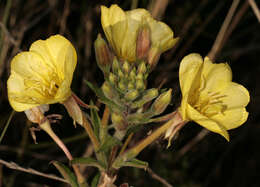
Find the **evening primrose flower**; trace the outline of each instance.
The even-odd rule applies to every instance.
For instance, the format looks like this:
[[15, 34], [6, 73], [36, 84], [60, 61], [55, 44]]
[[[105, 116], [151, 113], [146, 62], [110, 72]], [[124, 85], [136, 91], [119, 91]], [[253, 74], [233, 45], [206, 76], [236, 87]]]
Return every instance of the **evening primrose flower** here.
[[229, 141], [229, 137], [227, 130], [236, 128], [243, 124], [248, 119], [248, 113], [245, 108], [249, 102], [250, 97], [246, 88], [239, 84], [232, 82], [232, 73], [228, 64], [224, 63], [216, 64], [212, 63], [208, 57], [203, 60], [199, 54], [190, 54], [181, 61], [179, 73], [180, 87], [181, 87], [182, 97], [181, 107], [179, 109], [183, 119], [187, 121], [192, 120], [211, 131], [218, 133], [223, 136]]
[[8, 98], [11, 105], [16, 111], [23, 111], [45, 104], [51, 104], [65, 101], [72, 95], [70, 87], [72, 81], [74, 69], [76, 68], [77, 58], [76, 52], [72, 44], [67, 39], [60, 35], [55, 35], [45, 40], [39, 40], [33, 43], [28, 51], [17, 54], [11, 61], [11, 74], [7, 82], [8, 92]]
[[[153, 51], [157, 51], [157, 56], [167, 50], [171, 48], [177, 41], [172, 30], [165, 23], [158, 21], [154, 20], [151, 15], [147, 10], [143, 9], [136, 9], [129, 11], [124, 11], [116, 5], [112, 5], [110, 8], [104, 7], [106, 6], [101, 6], [101, 20], [102, 26], [108, 41], [111, 46], [118, 57], [131, 62], [135, 62], [137, 59], [137, 44], [140, 43], [141, 47], [152, 49]], [[139, 49], [143, 55], [146, 50], [149, 54], [149, 50], [145, 49]], [[137, 37], [141, 41], [137, 43]], [[156, 57], [153, 53], [151, 58]]]

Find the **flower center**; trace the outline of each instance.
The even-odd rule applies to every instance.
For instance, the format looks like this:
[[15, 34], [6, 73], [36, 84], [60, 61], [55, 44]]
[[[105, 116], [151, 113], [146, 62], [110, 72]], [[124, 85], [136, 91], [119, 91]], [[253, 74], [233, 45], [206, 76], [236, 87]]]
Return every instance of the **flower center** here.
[[224, 104], [222, 100], [222, 99], [227, 96], [217, 92], [212, 92], [208, 91], [207, 93], [203, 92], [198, 92], [199, 94], [197, 97], [196, 101], [194, 102], [193, 107], [197, 110], [202, 114], [208, 117], [211, 117], [217, 114], [222, 113], [222, 115], [227, 108], [227, 105]]

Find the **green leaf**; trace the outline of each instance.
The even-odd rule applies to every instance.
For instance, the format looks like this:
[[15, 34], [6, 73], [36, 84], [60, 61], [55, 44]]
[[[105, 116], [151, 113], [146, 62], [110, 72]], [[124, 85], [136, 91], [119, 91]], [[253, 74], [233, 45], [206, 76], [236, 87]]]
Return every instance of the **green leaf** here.
[[90, 157], [84, 157], [80, 158], [74, 158], [71, 162], [71, 164], [83, 164], [89, 166], [97, 167], [100, 171], [104, 171], [105, 169], [105, 168], [104, 164], [101, 163], [95, 159], [94, 159]]
[[91, 183], [91, 187], [98, 187], [99, 177], [100, 179], [100, 173], [99, 173], [96, 175], [95, 176], [92, 181]]
[[[93, 125], [94, 131], [95, 134], [98, 139], [99, 139], [99, 130], [101, 126], [101, 121], [99, 116], [97, 110], [93, 109], [90, 110], [91, 116], [91, 120]], [[93, 101], [90, 101], [90, 105], [93, 105], [94, 104]]]
[[52, 164], [57, 168], [60, 173], [64, 178], [65, 179], [69, 182], [72, 187], [79, 187], [79, 184], [78, 184], [76, 176], [74, 174], [68, 167], [61, 163], [57, 161], [53, 161]]
[[144, 169], [146, 170], [148, 166], [148, 163], [137, 159], [132, 159], [131, 161], [127, 161], [122, 163], [121, 167], [134, 167]]
[[103, 152], [104, 150], [104, 152], [108, 151], [111, 147], [118, 145], [122, 145], [121, 141], [116, 138], [109, 135], [107, 135], [106, 139], [102, 145], [100, 147], [98, 151], [99, 152]]
[[112, 111], [118, 111], [118, 112], [123, 110], [123, 106], [121, 106], [112, 101], [106, 97], [105, 96], [102, 90], [96, 86], [93, 85], [93, 84], [86, 80], [83, 81], [88, 85], [90, 89], [92, 89], [98, 97], [101, 102], [107, 105], [111, 108], [114, 110]]

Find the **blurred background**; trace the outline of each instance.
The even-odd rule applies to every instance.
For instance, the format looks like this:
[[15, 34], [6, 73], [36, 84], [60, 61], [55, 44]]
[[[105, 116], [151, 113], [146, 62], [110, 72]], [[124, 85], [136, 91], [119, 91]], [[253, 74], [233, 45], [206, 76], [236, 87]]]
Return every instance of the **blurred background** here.
[[[248, 121], [240, 127], [230, 131], [231, 141], [229, 142], [217, 134], [210, 133], [195, 123], [188, 123], [181, 131], [170, 148], [166, 149], [167, 142], [161, 138], [142, 152], [138, 157], [141, 160], [148, 161], [152, 171], [130, 168], [122, 168], [119, 173], [116, 184], [127, 182], [132, 186], [146, 186], [159, 187], [165, 185], [158, 181], [155, 176], [159, 176], [175, 187], [220, 187], [256, 187], [260, 186], [260, 85], [260, 25], [256, 15], [260, 16], [259, 11], [257, 14], [256, 6], [260, 7], [260, 0], [202, 0], [198, 1], [192, 0], [99, 0], [46, 0], [0, 0], [0, 134], [2, 133], [12, 110], [8, 102], [6, 84], [10, 71], [10, 61], [18, 52], [28, 50], [32, 42], [39, 39], [45, 39], [52, 35], [59, 33], [63, 35], [71, 41], [77, 50], [78, 58], [78, 64], [74, 76], [72, 90], [83, 100], [88, 103], [92, 100], [97, 103], [97, 98], [84, 82], [85, 79], [99, 86], [103, 83], [103, 77], [95, 62], [95, 57], [93, 45], [98, 33], [104, 34], [101, 27], [100, 18], [100, 5], [109, 5], [116, 3], [125, 10], [136, 8], [147, 8], [153, 16], [169, 25], [174, 31], [175, 36], [180, 37], [179, 43], [172, 49], [162, 55], [157, 67], [149, 77], [148, 87], [157, 87], [163, 82], [163, 88], [173, 88], [173, 101], [167, 112], [171, 112], [178, 107], [181, 97], [178, 80], [178, 73], [179, 63], [184, 56], [193, 52], [200, 53], [203, 57], [209, 55], [217, 62], [226, 62], [231, 66], [233, 73], [233, 80], [245, 86], [250, 92], [251, 100], [247, 108], [249, 115]], [[14, 162], [24, 168], [32, 168], [45, 173], [59, 174], [50, 162], [56, 160], [67, 163], [67, 160], [63, 154], [44, 132], [36, 132], [38, 144], [34, 144], [29, 131], [30, 124], [23, 113], [15, 113], [0, 145], [0, 159], [9, 162]], [[63, 114], [63, 119], [53, 126], [58, 136], [62, 138], [75, 157], [90, 155], [93, 152], [83, 128], [79, 127], [74, 128], [63, 106], [57, 104], [51, 106], [49, 113]], [[66, 186], [65, 183], [16, 170], [10, 169], [0, 163], [0, 187]], [[142, 139], [152, 128], [156, 128], [157, 124], [150, 126], [146, 126], [136, 134], [130, 146]], [[94, 177], [97, 171], [92, 168], [81, 168], [89, 181]], [[100, 105], [102, 113], [104, 106]]]

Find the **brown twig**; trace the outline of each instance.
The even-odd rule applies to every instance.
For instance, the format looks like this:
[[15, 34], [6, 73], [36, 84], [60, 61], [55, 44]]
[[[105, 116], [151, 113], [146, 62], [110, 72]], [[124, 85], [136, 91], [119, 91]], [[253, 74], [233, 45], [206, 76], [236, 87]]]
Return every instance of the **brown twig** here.
[[151, 13], [153, 17], [160, 20], [165, 11], [166, 8], [169, 2], [169, 0], [154, 0], [156, 1], [151, 1], [151, 2], [148, 6]]
[[254, 0], [248, 0], [249, 3], [254, 12], [254, 13], [260, 23], [260, 11], [257, 5]]
[[215, 41], [213, 45], [213, 46], [208, 54], [208, 56], [211, 60], [215, 61], [214, 60], [217, 55], [219, 51], [219, 48], [222, 42], [229, 25], [236, 10], [239, 4], [240, 0], [233, 0], [232, 4], [225, 19], [223, 23]]
[[60, 34], [64, 34], [65, 30], [66, 30], [66, 26], [67, 18], [70, 12], [70, 0], [66, 0], [65, 2], [63, 14], [61, 18], [60, 24], [60, 28], [59, 32]]
[[66, 180], [56, 176], [52, 174], [49, 174], [43, 173], [31, 168], [24, 168], [13, 162], [7, 162], [1, 159], [0, 158], [0, 163], [11, 169], [12, 169], [28, 173], [35, 175], [41, 176], [47, 178], [59, 181], [66, 183], [69, 183]]
[[147, 170], [147, 171], [150, 175], [150, 176], [156, 180], [157, 180], [163, 184], [167, 187], [173, 187], [173, 185], [172, 185], [166, 181], [166, 180], [155, 173], [152, 169], [148, 167]]

